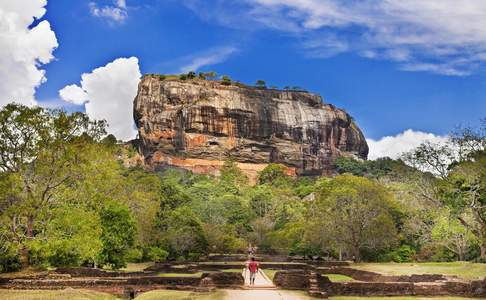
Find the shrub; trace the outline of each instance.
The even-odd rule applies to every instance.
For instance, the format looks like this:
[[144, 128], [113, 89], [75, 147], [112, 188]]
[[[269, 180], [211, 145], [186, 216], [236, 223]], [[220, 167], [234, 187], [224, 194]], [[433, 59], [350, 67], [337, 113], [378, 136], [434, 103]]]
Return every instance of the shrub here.
[[187, 74], [187, 78], [189, 79], [193, 79], [196, 78], [196, 73], [192, 71], [191, 71]]
[[187, 74], [181, 74], [179, 77], [179, 79], [183, 80], [187, 80], [188, 78]]
[[232, 82], [229, 76], [225, 75], [222, 76], [222, 80], [221, 84], [224, 85], [231, 85]]
[[101, 239], [103, 246], [100, 257], [103, 264], [109, 265], [116, 269], [126, 266], [126, 256], [128, 252], [133, 245], [136, 232], [135, 223], [128, 208], [124, 205], [115, 202], [109, 203], [100, 212], [102, 232]]
[[259, 88], [266, 88], [266, 82], [263, 80], [257, 80], [255, 86]]
[[20, 256], [16, 253], [13, 251], [7, 251], [6, 253], [2, 253], [0, 256], [0, 273], [8, 272], [12, 272], [20, 270], [21, 268]]
[[165, 250], [158, 247], [150, 247], [148, 253], [148, 258], [152, 261], [157, 262], [161, 262], [166, 261], [169, 255], [169, 253]]
[[188, 260], [191, 261], [199, 261], [204, 255], [204, 254], [196, 252], [190, 252], [187, 257]]
[[138, 248], [133, 248], [128, 251], [126, 255], [126, 259], [128, 262], [132, 262], [136, 263], [141, 262], [144, 260], [144, 253], [142, 249]]
[[271, 163], [260, 172], [258, 178], [258, 183], [261, 184], [265, 184], [267, 183], [275, 185], [283, 184], [287, 183], [290, 178], [287, 174], [287, 170], [286, 167], [280, 164]]
[[390, 253], [389, 256], [392, 261], [399, 263], [407, 262], [411, 262], [415, 260], [416, 255], [416, 251], [411, 247], [408, 245], [402, 245], [400, 248]]

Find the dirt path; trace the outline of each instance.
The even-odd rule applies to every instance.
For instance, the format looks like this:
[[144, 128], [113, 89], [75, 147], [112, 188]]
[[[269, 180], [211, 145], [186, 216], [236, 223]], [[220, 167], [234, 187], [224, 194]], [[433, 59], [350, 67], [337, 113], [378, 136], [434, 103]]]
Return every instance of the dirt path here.
[[254, 285], [250, 285], [250, 273], [248, 269], [244, 269], [242, 273], [243, 276], [245, 280], [245, 287], [250, 288], [273, 288], [275, 287], [271, 280], [266, 275], [262, 270], [259, 270], [255, 279], [255, 283]]
[[242, 273], [245, 280], [245, 289], [241, 290], [225, 290], [225, 297], [222, 299], [229, 300], [237, 299], [240, 300], [305, 300], [310, 299], [303, 293], [296, 292], [292, 291], [288, 291], [278, 290], [267, 275], [261, 270], [257, 274], [254, 285], [250, 285], [249, 274], [249, 269], [244, 269]]
[[224, 300], [232, 300], [236, 299], [241, 300], [307, 300], [311, 299], [303, 293], [295, 292], [291, 291], [275, 290], [225, 290], [225, 295]]

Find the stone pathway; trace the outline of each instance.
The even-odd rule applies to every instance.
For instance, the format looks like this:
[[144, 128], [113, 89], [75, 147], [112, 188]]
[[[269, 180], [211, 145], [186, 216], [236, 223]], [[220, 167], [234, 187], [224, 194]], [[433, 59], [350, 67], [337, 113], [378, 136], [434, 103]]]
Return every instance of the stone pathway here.
[[265, 273], [260, 269], [255, 279], [255, 283], [254, 285], [250, 285], [250, 274], [249, 270], [245, 268], [242, 272], [242, 274], [245, 280], [245, 288], [250, 289], [275, 289], [275, 286]]
[[308, 300], [312, 299], [307, 296], [303, 293], [295, 292], [291, 291], [275, 290], [269, 290], [262, 289], [258, 290], [225, 290], [225, 300], [278, 300]]
[[250, 285], [249, 274], [249, 270], [245, 268], [242, 272], [242, 274], [245, 280], [245, 285], [244, 289], [240, 290], [225, 290], [225, 300], [232, 300], [236, 299], [241, 300], [305, 300], [312, 299], [308, 297], [303, 293], [288, 291], [278, 290], [267, 275], [261, 270], [257, 274], [254, 285]]

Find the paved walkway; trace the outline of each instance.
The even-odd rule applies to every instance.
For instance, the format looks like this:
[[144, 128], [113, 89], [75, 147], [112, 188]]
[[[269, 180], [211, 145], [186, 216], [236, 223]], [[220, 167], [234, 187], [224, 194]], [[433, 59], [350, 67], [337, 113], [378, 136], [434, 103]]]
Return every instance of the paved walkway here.
[[250, 273], [249, 271], [246, 267], [242, 272], [242, 274], [245, 280], [245, 287], [249, 289], [256, 289], [275, 288], [274, 284], [272, 282], [264, 272], [260, 269], [256, 276], [254, 285], [250, 285]]
[[313, 299], [309, 297], [302, 292], [289, 291], [277, 290], [266, 290], [225, 290], [225, 300], [287, 300], [310, 300]]

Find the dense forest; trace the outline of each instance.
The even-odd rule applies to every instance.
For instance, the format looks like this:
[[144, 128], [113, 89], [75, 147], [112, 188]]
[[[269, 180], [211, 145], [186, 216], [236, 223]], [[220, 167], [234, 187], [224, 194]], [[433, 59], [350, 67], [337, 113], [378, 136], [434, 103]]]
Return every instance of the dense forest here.
[[129, 262], [202, 259], [209, 253], [241, 253], [251, 243], [258, 246], [259, 252], [329, 259], [354, 259], [358, 261], [419, 261], [486, 260], [486, 120], [479, 129], [465, 128], [451, 134], [449, 142], [439, 145], [425, 143], [399, 160], [384, 158], [372, 161], [361, 161], [344, 157], [335, 161], [336, 177], [288, 177], [281, 165], [271, 164], [260, 173], [257, 184], [252, 186], [229, 156], [217, 179], [180, 170], [169, 170], [158, 173], [125, 163], [138, 153], [132, 146], [117, 142], [115, 137], [106, 134], [106, 122], [91, 120], [84, 114], [10, 104], [0, 110], [0, 272], [16, 270], [26, 266], [45, 267], [90, 265], [98, 267], [121, 268]]

